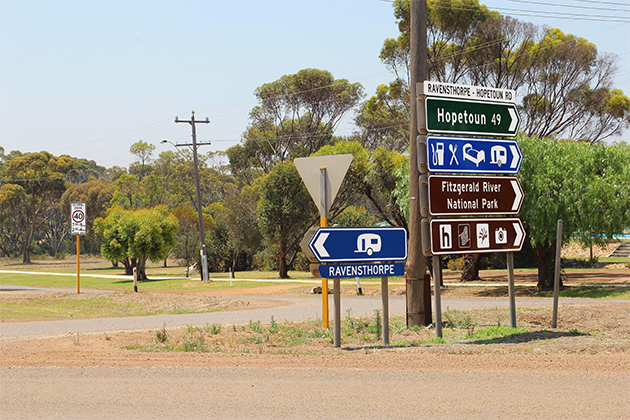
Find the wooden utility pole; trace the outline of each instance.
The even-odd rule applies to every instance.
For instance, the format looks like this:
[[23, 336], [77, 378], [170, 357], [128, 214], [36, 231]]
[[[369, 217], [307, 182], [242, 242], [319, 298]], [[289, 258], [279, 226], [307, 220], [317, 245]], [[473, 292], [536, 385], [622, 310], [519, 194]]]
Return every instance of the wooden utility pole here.
[[176, 117], [175, 119], [175, 123], [189, 123], [192, 127], [192, 144], [176, 144], [175, 147], [184, 146], [188, 146], [192, 148], [193, 154], [193, 161], [195, 174], [196, 196], [198, 217], [200, 244], [200, 248], [202, 267], [202, 280], [206, 282], [209, 278], [209, 275], [207, 265], [207, 254], [205, 242], [205, 234], [203, 220], [203, 211], [200, 187], [200, 183], [198, 163], [198, 158], [197, 147], [203, 145], [209, 145], [211, 142], [197, 142], [196, 135], [196, 124], [202, 123], [207, 124], [210, 122], [208, 118], [200, 121], [195, 120], [194, 110], [190, 120], [181, 120]]
[[[406, 322], [408, 327], [429, 325], [432, 320], [430, 284], [430, 278], [427, 274], [427, 262], [422, 250], [422, 218], [420, 213], [419, 192], [419, 179], [421, 169], [418, 163], [418, 153], [426, 153], [426, 146], [422, 147], [419, 143], [426, 144], [426, 129], [419, 131], [418, 124], [416, 83], [422, 83], [427, 77], [427, 53], [426, 40], [427, 18], [427, 0], [410, 0], [410, 194], [409, 217], [409, 253], [406, 271]], [[426, 165], [423, 170], [426, 175]]]

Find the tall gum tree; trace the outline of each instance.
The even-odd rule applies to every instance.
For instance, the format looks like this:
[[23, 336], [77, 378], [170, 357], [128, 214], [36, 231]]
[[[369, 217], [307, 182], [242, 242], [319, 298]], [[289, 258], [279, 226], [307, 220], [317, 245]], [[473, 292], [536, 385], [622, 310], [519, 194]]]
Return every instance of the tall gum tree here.
[[250, 185], [257, 176], [270, 173], [276, 164], [299, 157], [309, 156], [323, 146], [334, 142], [333, 132], [342, 118], [358, 104], [363, 95], [363, 87], [358, 83], [351, 83], [345, 79], [335, 79], [329, 71], [316, 69], [304, 69], [295, 74], [286, 75], [275, 81], [258, 87], [254, 93], [260, 103], [250, 113], [250, 124], [242, 137], [242, 143], [227, 150], [232, 173]]

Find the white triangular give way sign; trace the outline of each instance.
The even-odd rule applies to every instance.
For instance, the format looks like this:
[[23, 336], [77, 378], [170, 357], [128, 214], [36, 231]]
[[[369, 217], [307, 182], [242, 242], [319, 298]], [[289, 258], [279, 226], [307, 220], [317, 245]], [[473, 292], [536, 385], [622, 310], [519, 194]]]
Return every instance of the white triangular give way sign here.
[[[334, 200], [353, 158], [353, 154], [343, 154], [341, 155], [335, 155], [300, 158], [294, 159], [294, 163], [299, 173], [322, 216], [327, 214]], [[325, 168], [325, 208], [322, 212], [322, 188], [321, 181], [323, 168]]]

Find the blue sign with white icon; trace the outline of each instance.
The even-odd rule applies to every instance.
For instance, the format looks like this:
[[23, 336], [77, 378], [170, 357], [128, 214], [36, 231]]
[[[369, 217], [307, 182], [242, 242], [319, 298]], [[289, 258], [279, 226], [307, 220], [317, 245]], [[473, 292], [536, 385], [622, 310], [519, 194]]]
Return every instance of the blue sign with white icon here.
[[427, 140], [427, 161], [429, 173], [472, 173], [495, 174], [518, 174], [523, 157], [516, 140], [507, 139], [472, 138], [428, 135]]
[[323, 263], [352, 262], [397, 261], [403, 261], [407, 259], [407, 230], [401, 227], [371, 228], [354, 228], [332, 227], [330, 228], [319, 228], [308, 245], [318, 261]]
[[393, 263], [369, 263], [349, 264], [327, 265], [320, 265], [318, 268], [319, 273], [322, 278], [379, 277], [404, 276], [405, 264], [400, 262], [396, 263], [392, 262]]

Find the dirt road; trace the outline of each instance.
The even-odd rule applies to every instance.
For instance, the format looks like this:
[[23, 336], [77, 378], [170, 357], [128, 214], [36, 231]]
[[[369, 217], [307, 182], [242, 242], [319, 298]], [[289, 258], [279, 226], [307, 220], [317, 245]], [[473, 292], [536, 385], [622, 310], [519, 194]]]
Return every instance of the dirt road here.
[[87, 368], [2, 369], [1, 417], [7, 419], [83, 419], [87, 418], [112, 419], [320, 419], [502, 419], [627, 419], [630, 412], [630, 377], [627, 372], [556, 371], [552, 368], [544, 372], [508, 368], [502, 358], [492, 357], [495, 368], [474, 369], [477, 364], [470, 360], [472, 369], [461, 369], [456, 362], [450, 369], [441, 362], [433, 369], [423, 360], [416, 369], [412, 359], [407, 367], [373, 369], [368, 365], [342, 368], [330, 367], [327, 360], [319, 360], [310, 367], [235, 367]]

